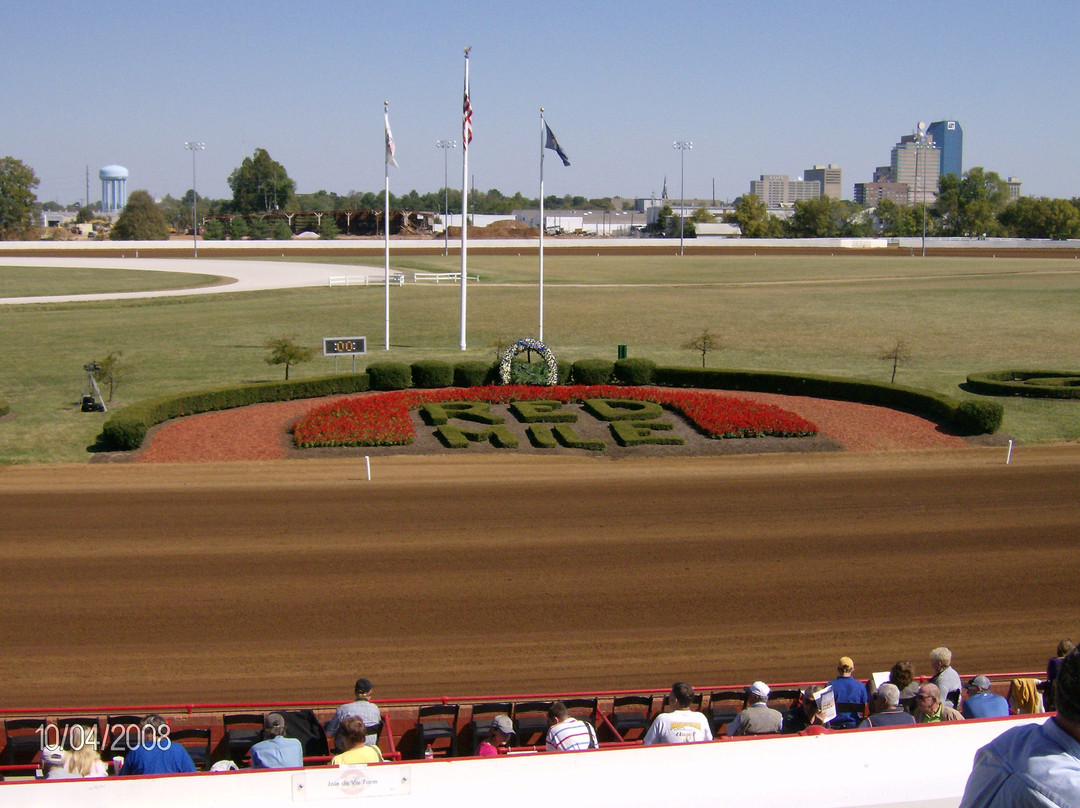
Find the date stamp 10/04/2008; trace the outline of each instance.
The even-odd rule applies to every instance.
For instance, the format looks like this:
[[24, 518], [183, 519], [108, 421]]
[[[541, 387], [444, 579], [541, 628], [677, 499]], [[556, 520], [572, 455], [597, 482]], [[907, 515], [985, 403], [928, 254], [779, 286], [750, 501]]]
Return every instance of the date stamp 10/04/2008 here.
[[61, 727], [51, 723], [42, 726], [35, 730], [39, 740], [39, 749], [58, 748], [76, 751], [88, 745], [103, 752], [125, 753], [140, 746], [146, 749], [157, 747], [167, 749], [171, 747], [170, 728], [166, 723], [157, 728], [151, 725], [145, 726], [136, 723], [105, 725], [103, 733], [104, 744], [98, 744], [98, 727], [93, 725], [69, 724]]

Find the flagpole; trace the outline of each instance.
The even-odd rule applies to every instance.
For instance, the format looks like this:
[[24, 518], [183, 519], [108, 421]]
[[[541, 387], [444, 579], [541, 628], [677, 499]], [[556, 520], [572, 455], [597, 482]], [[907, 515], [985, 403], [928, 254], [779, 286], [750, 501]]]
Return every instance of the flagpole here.
[[471, 102], [469, 96], [469, 53], [472, 47], [466, 47], [464, 51], [464, 88], [463, 111], [463, 160], [461, 241], [460, 300], [460, 337], [459, 350], [466, 351], [467, 275], [467, 227], [468, 195], [468, 154], [471, 137]]
[[540, 221], [539, 250], [539, 316], [538, 339], [542, 344], [544, 337], [543, 333], [544, 311], [544, 236], [546, 227], [544, 201], [544, 154], [546, 143], [546, 127], [544, 117], [544, 108], [540, 107], [540, 114]]
[[[388, 141], [386, 155], [384, 161], [384, 279], [384, 350], [390, 350], [390, 313], [389, 297], [390, 293], [389, 278], [390, 265], [389, 260], [389, 228], [390, 220], [389, 197], [389, 166], [391, 155]], [[388, 101], [384, 101], [384, 119], [386, 123], [386, 136], [389, 140], [388, 107]]]

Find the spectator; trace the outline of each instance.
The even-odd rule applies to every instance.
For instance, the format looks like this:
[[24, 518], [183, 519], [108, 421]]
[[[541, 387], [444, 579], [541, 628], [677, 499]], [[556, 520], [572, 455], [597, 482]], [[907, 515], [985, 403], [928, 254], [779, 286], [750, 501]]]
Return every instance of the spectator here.
[[929, 682], [938, 686], [944, 704], [951, 708], [956, 708], [959, 702], [962, 685], [961, 680], [957, 672], [951, 667], [952, 655], [951, 651], [945, 647], [937, 647], [930, 652], [930, 660], [935, 673]]
[[965, 720], [960, 712], [942, 702], [940, 689], [937, 685], [930, 683], [925, 683], [919, 689], [916, 696], [915, 718], [917, 723], [937, 723]]
[[991, 684], [989, 679], [985, 676], [980, 675], [971, 678], [966, 686], [966, 696], [961, 707], [961, 712], [965, 719], [1000, 717], [1009, 715], [1009, 707], [1007, 699], [990, 691]]
[[486, 738], [477, 746], [476, 755], [480, 757], [498, 757], [498, 748], [507, 746], [510, 738], [514, 733], [512, 720], [508, 716], [500, 714], [495, 716], [492, 720], [490, 728]]
[[785, 734], [818, 734], [828, 731], [820, 714], [816, 697], [819, 692], [826, 688], [822, 686], [809, 686], [803, 690], [799, 704], [792, 707], [784, 716], [781, 732]]
[[838, 677], [828, 683], [833, 690], [837, 708], [837, 716], [828, 724], [831, 729], [854, 728], [861, 719], [862, 710], [858, 713], [847, 710], [841, 712], [839, 708], [842, 704], [862, 705], [863, 710], [868, 701], [867, 689], [863, 683], [853, 678], [854, 663], [851, 658], [845, 656], [840, 658], [837, 667]]
[[65, 750], [53, 746], [44, 748], [41, 754], [41, 765], [43, 774], [46, 779], [97, 778], [108, 776], [107, 766], [102, 760], [97, 746], [96, 731], [88, 732], [82, 725], [71, 725], [68, 740], [71, 749]]
[[341, 723], [339, 730], [346, 747], [343, 751], [333, 757], [330, 765], [340, 765], [383, 762], [383, 757], [381, 751], [378, 746], [367, 744], [367, 726], [362, 718], [358, 716], [348, 716]]
[[592, 725], [570, 715], [564, 703], [556, 700], [549, 708], [547, 714], [549, 728], [546, 738], [546, 747], [548, 751], [578, 751], [598, 748], [596, 733]]
[[1071, 640], [1066, 638], [1059, 641], [1057, 648], [1056, 655], [1049, 659], [1047, 666], [1047, 674], [1045, 684], [1045, 690], [1044, 699], [1046, 710], [1051, 712], [1054, 708], [1053, 695], [1053, 684], [1063, 659], [1072, 651], [1075, 646]]
[[284, 717], [279, 713], [267, 713], [264, 719], [263, 740], [253, 745], [250, 749], [251, 768], [303, 768], [303, 747], [299, 739], [285, 737], [286, 725]]
[[901, 692], [896, 685], [890, 682], [886, 682], [876, 691], [873, 701], [873, 713], [859, 724], [859, 728], [913, 725], [917, 722], [914, 717], [899, 706]]
[[705, 716], [690, 709], [694, 698], [694, 691], [692, 686], [684, 682], [675, 682], [669, 697], [669, 707], [671, 711], [658, 715], [643, 738], [643, 744], [690, 743], [694, 742], [711, 741], [713, 737], [708, 721]]
[[1007, 730], [977, 752], [961, 803], [961, 808], [1000, 808], [1016, 806], [1080, 806], [1080, 651], [1072, 650], [1061, 663], [1054, 685], [1058, 714], [1039, 724], [1029, 724]]
[[783, 722], [783, 715], [778, 711], [769, 707], [767, 701], [771, 689], [764, 682], [756, 681], [747, 688], [747, 703], [732, 722], [727, 724], [726, 731], [728, 736], [776, 734], [780, 732]]
[[1036, 714], [1044, 712], [1044, 707], [1041, 693], [1039, 693], [1036, 680], [1031, 678], [1017, 678], [1010, 681], [1009, 700], [1018, 714]]
[[169, 726], [162, 716], [153, 713], [144, 720], [142, 741], [127, 753], [122, 770], [123, 775], [179, 773], [177, 772], [195, 772], [196, 768], [189, 754], [181, 744], [172, 742], [169, 736]]
[[374, 745], [378, 739], [375, 730], [381, 720], [381, 715], [378, 707], [369, 700], [373, 687], [371, 682], [365, 678], [361, 678], [356, 681], [354, 688], [355, 701], [341, 705], [326, 726], [327, 735], [334, 738], [335, 749], [340, 752], [346, 749], [346, 740], [341, 731], [341, 726], [346, 718], [354, 716], [360, 717], [368, 728], [367, 739], [367, 744]]
[[899, 688], [901, 705], [913, 701], [920, 685], [914, 679], [913, 667], [909, 661], [899, 661], [891, 668], [888, 681]]

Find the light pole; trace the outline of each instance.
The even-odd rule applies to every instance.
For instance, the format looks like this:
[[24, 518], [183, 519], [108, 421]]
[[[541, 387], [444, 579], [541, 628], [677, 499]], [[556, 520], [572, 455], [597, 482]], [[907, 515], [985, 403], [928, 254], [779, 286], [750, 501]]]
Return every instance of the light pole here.
[[193, 240], [193, 257], [197, 258], [197, 233], [198, 229], [197, 218], [196, 165], [196, 151], [205, 149], [205, 143], [197, 141], [185, 142], [185, 148], [192, 153], [193, 191], [192, 210]]
[[448, 183], [447, 162], [448, 150], [456, 147], [458, 143], [454, 140], [449, 140], [441, 139], [436, 142], [437, 147], [443, 150], [444, 154], [444, 252], [444, 256], [448, 255]]
[[693, 148], [693, 142], [688, 140], [676, 140], [672, 147], [680, 151], [680, 255], [684, 255], [684, 231], [685, 209], [684, 170], [685, 156], [686, 151]]
[[[919, 190], [919, 160], [920, 154], [928, 145], [927, 125], [924, 121], [917, 124], [916, 137], [916, 177], [915, 181], [917, 194]], [[922, 226], [921, 249], [921, 257], [925, 258], [926, 254], [926, 229], [927, 221], [926, 206], [925, 183], [925, 176], [923, 176], [922, 199]]]

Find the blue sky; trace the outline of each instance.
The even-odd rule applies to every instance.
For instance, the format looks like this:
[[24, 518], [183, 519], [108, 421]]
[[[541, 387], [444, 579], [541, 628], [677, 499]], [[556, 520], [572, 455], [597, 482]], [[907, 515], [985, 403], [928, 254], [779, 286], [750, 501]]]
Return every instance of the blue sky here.
[[[470, 68], [475, 132], [468, 163], [477, 188], [538, 194], [539, 107], [573, 163], [545, 162], [545, 193], [636, 197], [660, 191], [666, 174], [673, 197], [679, 194], [679, 138], [695, 142], [684, 167], [687, 197], [733, 199], [762, 173], [799, 174], [814, 164], [835, 163], [843, 168], [844, 196], [889, 160], [891, 146], [921, 120], [957, 119], [964, 129], [964, 170], [976, 165], [1021, 178], [1025, 195], [1080, 197], [1075, 47], [1080, 11], [1076, 0], [888, 3], [871, 1], [659, 2], [377, 2], [192, 0], [183, 2], [58, 2], [54, 4], [9, 3], [5, 14], [0, 66], [0, 152], [26, 161], [40, 177], [39, 200], [82, 200], [89, 165], [91, 201], [100, 197], [99, 167], [116, 162], [130, 169], [129, 188], [179, 196], [191, 187], [191, 157], [183, 141], [204, 140], [197, 167], [200, 194], [228, 198], [228, 174], [259, 146], [284, 165], [300, 192], [383, 189], [382, 102], [388, 100], [400, 169], [390, 169], [393, 192], [434, 190], [443, 186], [443, 156], [436, 139], [459, 138], [464, 46], [472, 46]], [[450, 186], [461, 187], [461, 147], [450, 153]]]

